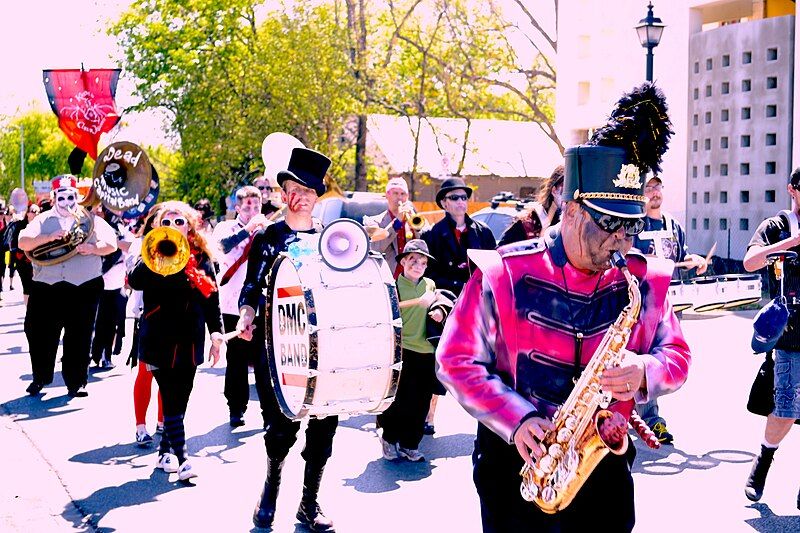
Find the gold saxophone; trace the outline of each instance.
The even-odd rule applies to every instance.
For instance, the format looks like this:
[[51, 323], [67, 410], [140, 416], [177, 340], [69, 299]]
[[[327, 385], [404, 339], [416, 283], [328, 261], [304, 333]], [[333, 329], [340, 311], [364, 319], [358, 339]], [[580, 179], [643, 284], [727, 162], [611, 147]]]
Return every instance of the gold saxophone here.
[[541, 442], [546, 453], [532, 466], [525, 464], [519, 474], [523, 477], [520, 489], [523, 499], [534, 502], [543, 512], [551, 514], [563, 509], [569, 505], [599, 462], [610, 452], [620, 455], [626, 452], [629, 439], [625, 438], [615, 445], [610, 445], [603, 441], [598, 430], [599, 425], [613, 414], [605, 408], [611, 400], [611, 394], [600, 389], [600, 378], [605, 368], [617, 366], [621, 363], [632, 329], [638, 318], [641, 306], [641, 298], [637, 280], [630, 273], [625, 265], [625, 260], [621, 253], [615, 251], [613, 261], [623, 272], [628, 284], [629, 303], [608, 330], [566, 401], [556, 412], [553, 419], [555, 429], [547, 433]]

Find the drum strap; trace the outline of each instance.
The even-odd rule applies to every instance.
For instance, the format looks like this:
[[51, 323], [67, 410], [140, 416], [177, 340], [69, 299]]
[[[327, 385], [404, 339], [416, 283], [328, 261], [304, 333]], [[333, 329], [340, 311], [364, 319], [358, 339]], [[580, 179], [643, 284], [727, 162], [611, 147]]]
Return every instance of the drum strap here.
[[242, 265], [243, 263], [247, 261], [252, 244], [255, 236], [251, 235], [246, 246], [243, 251], [241, 255], [226, 271], [223, 275], [220, 281], [220, 286], [227, 284], [230, 280], [235, 274]]
[[800, 231], [800, 222], [795, 212], [790, 210], [782, 210], [779, 212], [779, 216], [783, 216], [787, 221], [791, 232], [791, 237], [796, 237]]

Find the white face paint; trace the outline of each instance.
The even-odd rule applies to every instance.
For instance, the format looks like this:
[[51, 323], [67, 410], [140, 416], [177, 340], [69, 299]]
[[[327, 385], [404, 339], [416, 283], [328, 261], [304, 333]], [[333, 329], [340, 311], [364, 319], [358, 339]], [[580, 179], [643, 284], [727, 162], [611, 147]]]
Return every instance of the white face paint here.
[[54, 196], [54, 207], [58, 215], [62, 217], [70, 216], [70, 213], [75, 210], [77, 203], [77, 191], [70, 189], [57, 190]]

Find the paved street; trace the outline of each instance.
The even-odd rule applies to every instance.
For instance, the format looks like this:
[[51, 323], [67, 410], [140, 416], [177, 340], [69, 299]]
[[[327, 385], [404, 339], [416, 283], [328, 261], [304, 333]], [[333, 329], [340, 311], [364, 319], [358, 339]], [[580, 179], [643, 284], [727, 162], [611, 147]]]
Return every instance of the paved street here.
[[[163, 531], [175, 526], [190, 531], [244, 532], [252, 530], [250, 515], [263, 483], [265, 456], [254, 389], [244, 428], [230, 430], [222, 391], [224, 368], [203, 368], [198, 374], [186, 419], [188, 446], [200, 476], [191, 487], [154, 468], [155, 451], [135, 448], [132, 397], [133, 375], [120, 355], [115, 370], [91, 372], [88, 398], [69, 399], [59, 375], [40, 397], [30, 398], [24, 391], [30, 380], [30, 367], [22, 324], [24, 309], [18, 284], [16, 291], [3, 291], [0, 317], [0, 530], [13, 532], [114, 531], [120, 532]], [[752, 311], [713, 317], [685, 315], [683, 325], [695, 357], [688, 382], [679, 393], [661, 400], [661, 409], [677, 442], [656, 452], [640, 448], [635, 467], [638, 531], [800, 531], [800, 514], [795, 505], [800, 479], [798, 431], [789, 436], [778, 453], [761, 503], [753, 505], [743, 497], [743, 486], [751, 459], [763, 437], [763, 418], [748, 414], [744, 408], [751, 381], [761, 360], [749, 353]], [[478, 503], [471, 480], [470, 456], [475, 424], [448, 395], [440, 404], [434, 437], [425, 437], [421, 448], [429, 460], [423, 464], [389, 463], [381, 459], [373, 417], [358, 417], [340, 422], [320, 501], [341, 532], [457, 531], [467, 533], [480, 531]], [[302, 489], [301, 439], [289, 457], [279, 498], [275, 532], [305, 531], [293, 519]], [[155, 401], [148, 420], [151, 432], [155, 424]], [[609, 509], [613, 511], [613, 495], [609, 495]]]

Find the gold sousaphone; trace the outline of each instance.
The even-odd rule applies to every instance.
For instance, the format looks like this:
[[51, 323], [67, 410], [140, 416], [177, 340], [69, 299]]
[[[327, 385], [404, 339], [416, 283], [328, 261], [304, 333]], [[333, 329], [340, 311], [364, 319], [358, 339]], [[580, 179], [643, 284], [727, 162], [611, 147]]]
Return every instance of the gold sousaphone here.
[[102, 203], [106, 209], [118, 215], [135, 208], [145, 202], [151, 187], [151, 179], [154, 175], [154, 170], [147, 155], [142, 148], [132, 142], [123, 141], [110, 144], [99, 154], [93, 171], [91, 188], [82, 204], [92, 206]]
[[175, 274], [184, 269], [190, 256], [190, 248], [187, 238], [179, 231], [170, 227], [161, 226], [152, 230], [145, 235], [142, 244], [141, 254], [143, 262], [152, 271], [163, 276]]

